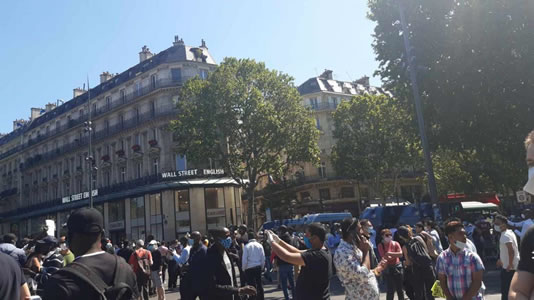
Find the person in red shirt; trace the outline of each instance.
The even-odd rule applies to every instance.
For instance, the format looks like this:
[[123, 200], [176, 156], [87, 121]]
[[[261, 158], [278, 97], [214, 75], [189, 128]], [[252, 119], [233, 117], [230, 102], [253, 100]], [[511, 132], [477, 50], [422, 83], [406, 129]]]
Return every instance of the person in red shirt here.
[[144, 249], [144, 241], [139, 239], [136, 243], [136, 249], [132, 255], [130, 256], [129, 263], [132, 266], [133, 270], [137, 277], [137, 283], [140, 297], [144, 300], [149, 300], [148, 285], [150, 277], [146, 277], [141, 273], [143, 273], [140, 269], [140, 261], [147, 260], [149, 265], [148, 269], [150, 273], [150, 267], [153, 263], [152, 256], [150, 251]]
[[403, 254], [400, 244], [392, 239], [392, 234], [390, 230], [386, 228], [381, 231], [382, 242], [378, 246], [378, 250], [381, 258], [387, 260], [387, 268], [383, 272], [387, 285], [387, 300], [393, 300], [395, 291], [397, 292], [398, 299], [402, 300], [404, 299], [403, 284], [403, 267], [400, 258]]

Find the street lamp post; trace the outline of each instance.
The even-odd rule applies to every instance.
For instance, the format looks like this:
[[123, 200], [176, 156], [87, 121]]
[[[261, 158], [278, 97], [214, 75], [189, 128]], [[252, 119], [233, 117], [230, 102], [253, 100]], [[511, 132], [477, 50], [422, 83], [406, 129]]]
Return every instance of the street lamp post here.
[[85, 130], [88, 134], [88, 153], [86, 157], [86, 160], [88, 164], [89, 174], [89, 202], [89, 207], [93, 209], [93, 172], [96, 167], [94, 163], [94, 158], [92, 152], [92, 133], [93, 129], [92, 124], [91, 98], [90, 91], [89, 80], [87, 77], [88, 89], [88, 120], [84, 123], [85, 127]]
[[413, 53], [413, 49], [410, 44], [409, 36], [409, 31], [407, 27], [403, 4], [403, 0], [399, 0], [399, 11], [401, 24], [403, 32], [403, 37], [408, 68], [414, 99], [418, 123], [419, 131], [423, 149], [425, 162], [425, 166], [428, 176], [428, 182], [430, 195], [432, 203], [437, 203], [438, 199], [437, 194], [436, 182], [433, 170], [432, 160], [425, 129], [419, 89], [417, 81], [417, 75], [415, 61], [415, 57]]

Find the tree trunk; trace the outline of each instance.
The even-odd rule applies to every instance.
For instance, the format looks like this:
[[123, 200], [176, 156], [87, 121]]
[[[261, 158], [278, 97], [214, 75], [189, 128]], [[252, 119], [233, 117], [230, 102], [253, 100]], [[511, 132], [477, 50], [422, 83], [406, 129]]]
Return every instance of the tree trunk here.
[[254, 229], [254, 231], [256, 231], [255, 208], [255, 199], [254, 195], [255, 185], [248, 184], [250, 185], [247, 188], [247, 196], [248, 200], [247, 215], [248, 227]]

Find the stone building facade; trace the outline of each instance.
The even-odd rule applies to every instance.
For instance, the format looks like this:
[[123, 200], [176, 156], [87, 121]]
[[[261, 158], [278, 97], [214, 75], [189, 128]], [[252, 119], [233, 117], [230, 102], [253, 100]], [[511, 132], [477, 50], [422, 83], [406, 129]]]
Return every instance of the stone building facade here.
[[[176, 103], [180, 86], [187, 80], [196, 76], [205, 79], [217, 66], [204, 41], [197, 47], [186, 46], [182, 40], [175, 36], [173, 46], [155, 55], [145, 46], [139, 54], [140, 63], [119, 74], [101, 73], [99, 85], [87, 91], [75, 88], [72, 100], [47, 105], [45, 109], [33, 108], [30, 121], [17, 120], [11, 133], [0, 137], [0, 219], [2, 232], [13, 232], [21, 236], [34, 234], [40, 231], [45, 219], [54, 219], [58, 225], [58, 234], [64, 233], [62, 227], [72, 209], [89, 205], [89, 194], [93, 194], [94, 206], [103, 212], [106, 228], [112, 240], [146, 238], [150, 233], [160, 240], [169, 240], [192, 230], [206, 231], [212, 227], [241, 222], [241, 189], [218, 168], [215, 162], [210, 160], [196, 165], [187, 162], [187, 158], [177, 155], [176, 144], [168, 127], [170, 121], [176, 117]], [[92, 152], [89, 156], [89, 134], [92, 135]], [[93, 190], [89, 188], [92, 176]]]

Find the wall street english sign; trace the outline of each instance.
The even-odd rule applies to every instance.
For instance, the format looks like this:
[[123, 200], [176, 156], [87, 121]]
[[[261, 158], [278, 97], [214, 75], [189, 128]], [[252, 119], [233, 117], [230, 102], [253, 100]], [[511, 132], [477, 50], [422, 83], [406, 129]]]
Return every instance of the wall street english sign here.
[[191, 169], [187, 170], [177, 171], [165, 172], [161, 173], [161, 178], [164, 179], [191, 178], [198, 177], [217, 177], [224, 176], [225, 174], [224, 169]]

